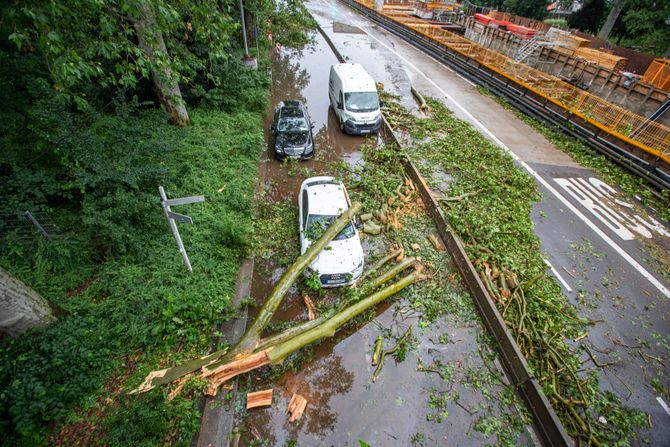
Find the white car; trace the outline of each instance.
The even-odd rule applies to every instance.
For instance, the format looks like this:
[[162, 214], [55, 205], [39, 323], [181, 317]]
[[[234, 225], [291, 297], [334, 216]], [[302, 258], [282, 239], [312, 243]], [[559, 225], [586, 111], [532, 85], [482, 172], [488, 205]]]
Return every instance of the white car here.
[[[349, 208], [350, 202], [347, 192], [343, 184], [332, 177], [321, 176], [306, 179], [301, 186], [299, 196], [299, 221], [301, 248], [301, 254], [304, 254], [311, 244], [320, 237], [334, 219]], [[352, 284], [362, 275], [364, 263], [364, 254], [357, 228], [352, 220], [328, 245], [306, 269], [305, 274], [310, 277], [315, 271], [319, 276], [322, 287], [334, 287]]]

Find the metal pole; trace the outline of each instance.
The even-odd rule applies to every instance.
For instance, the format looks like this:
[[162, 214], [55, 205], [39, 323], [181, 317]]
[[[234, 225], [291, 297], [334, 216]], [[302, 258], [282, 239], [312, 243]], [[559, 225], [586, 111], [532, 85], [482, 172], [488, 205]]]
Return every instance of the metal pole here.
[[38, 230], [47, 240], [51, 240], [51, 237], [41, 224], [39, 223], [29, 211], [25, 211], [25, 215]]
[[240, 8], [241, 18], [242, 30], [244, 49], [244, 55], [245, 57], [249, 57], [248, 45], [247, 41], [246, 28], [244, 13], [243, 0], [240, 0]]
[[181, 254], [189, 272], [192, 272], [192, 267], [190, 261], [186, 252], [176, 225], [175, 221], [169, 215], [170, 207], [166, 204], [167, 198], [163, 187], [159, 185], [159, 191], [161, 198], [161, 203], [166, 217], [169, 223], [171, 230], [176, 241], [178, 246], [179, 251]]

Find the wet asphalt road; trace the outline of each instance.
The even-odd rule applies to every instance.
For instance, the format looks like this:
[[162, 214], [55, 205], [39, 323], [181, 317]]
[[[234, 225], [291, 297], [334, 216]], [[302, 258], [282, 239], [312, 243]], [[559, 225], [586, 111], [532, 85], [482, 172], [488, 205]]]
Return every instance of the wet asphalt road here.
[[[666, 366], [670, 364], [670, 296], [668, 276], [662, 276], [662, 267], [654, 259], [670, 259], [670, 225], [655, 220], [653, 210], [643, 209], [636, 200], [601, 182], [593, 172], [580, 166], [525, 123], [491, 99], [479, 93], [472, 84], [438, 62], [334, 0], [313, 0], [308, 4], [311, 12], [346, 59], [363, 64], [376, 80], [384, 83], [386, 89], [411, 100], [410, 85], [414, 85], [421, 93], [440, 99], [459, 117], [469, 121], [486, 136], [509, 150], [523, 168], [533, 175], [544, 198], [534, 206], [532, 217], [552, 274], [557, 278], [566, 294], [582, 315], [594, 321], [582, 342], [589, 346], [600, 362], [616, 360], [616, 364], [600, 370], [602, 388], [613, 392], [627, 404], [650, 414], [652, 427], [643, 431], [641, 435], [654, 445], [670, 445], [670, 415], [657, 398], [661, 396], [651, 383], [668, 390], [670, 379]], [[584, 353], [585, 369], [596, 367]]]

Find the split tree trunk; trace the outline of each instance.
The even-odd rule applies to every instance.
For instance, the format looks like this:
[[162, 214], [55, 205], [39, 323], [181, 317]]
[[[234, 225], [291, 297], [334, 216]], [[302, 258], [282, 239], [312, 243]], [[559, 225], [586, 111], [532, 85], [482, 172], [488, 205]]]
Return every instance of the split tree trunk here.
[[36, 292], [21, 281], [15, 278], [4, 269], [0, 268], [0, 331], [4, 332], [13, 337], [20, 335], [31, 328], [46, 326], [57, 320], [52, 309], [47, 300], [42, 297]]
[[157, 95], [167, 114], [169, 123], [180, 126], [189, 126], [190, 120], [176, 77], [170, 65], [168, 52], [162, 34], [155, 17], [154, 13], [146, 2], [141, 1], [137, 3], [137, 17], [130, 18], [136, 32], [140, 47], [152, 64], [151, 73]]
[[604, 39], [608, 39], [609, 35], [611, 32], [616, 22], [626, 3], [626, 0], [615, 0], [606, 19], [604, 23], [599, 32], [597, 37]]
[[231, 352], [249, 352], [256, 348], [260, 339], [260, 335], [272, 318], [276, 310], [281, 303], [285, 294], [299, 276], [305, 269], [340, 231], [352, 220], [361, 207], [361, 203], [354, 203], [351, 207], [336, 219], [325, 232], [318, 241], [313, 242], [305, 253], [298, 258], [294, 263], [284, 274], [275, 286], [260, 310], [257, 317]]

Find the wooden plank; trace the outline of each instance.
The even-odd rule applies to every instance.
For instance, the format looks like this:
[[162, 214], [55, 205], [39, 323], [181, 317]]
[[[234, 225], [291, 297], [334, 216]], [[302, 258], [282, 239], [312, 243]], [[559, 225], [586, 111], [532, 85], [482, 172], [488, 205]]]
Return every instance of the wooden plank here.
[[263, 391], [252, 392], [247, 394], [247, 399], [246, 410], [253, 408], [265, 406], [270, 406], [272, 403], [273, 389], [261, 390]]

